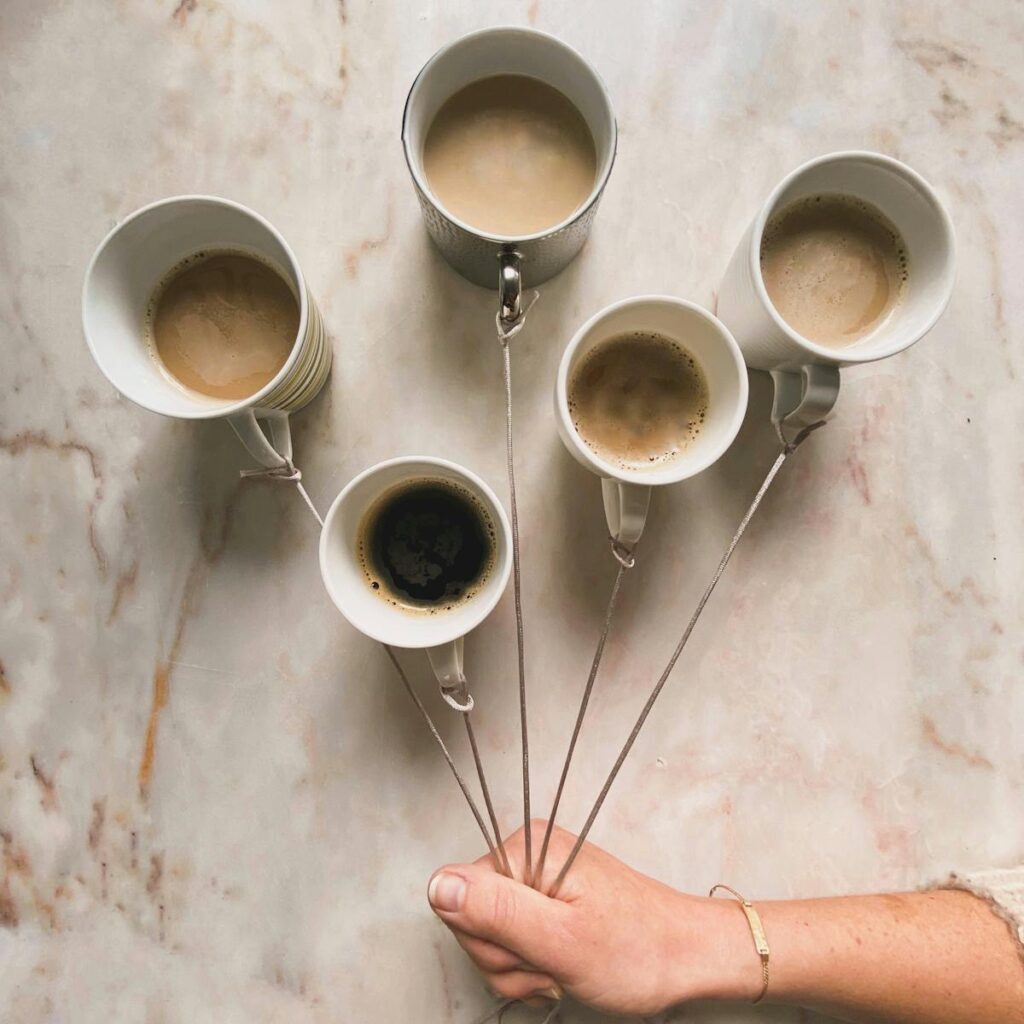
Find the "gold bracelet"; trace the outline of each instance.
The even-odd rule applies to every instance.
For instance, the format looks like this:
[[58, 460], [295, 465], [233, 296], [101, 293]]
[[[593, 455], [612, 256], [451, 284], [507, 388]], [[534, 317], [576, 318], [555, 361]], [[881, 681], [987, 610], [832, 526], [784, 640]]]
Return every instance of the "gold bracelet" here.
[[753, 1005], [759, 1003], [767, 994], [769, 982], [769, 969], [770, 951], [765, 933], [759, 916], [752, 904], [736, 891], [727, 885], [719, 883], [712, 887], [709, 893], [709, 897], [714, 897], [716, 890], [723, 889], [739, 901], [749, 924], [756, 949], [761, 961], [762, 971], [762, 988], [760, 994], [752, 1001]]

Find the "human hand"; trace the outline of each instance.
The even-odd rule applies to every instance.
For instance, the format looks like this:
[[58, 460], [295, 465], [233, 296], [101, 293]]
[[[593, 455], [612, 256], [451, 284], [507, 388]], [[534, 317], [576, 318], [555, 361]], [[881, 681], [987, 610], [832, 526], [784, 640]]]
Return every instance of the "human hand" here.
[[[561, 990], [591, 1006], [612, 1013], [642, 1015], [655, 1013], [687, 999], [717, 997], [754, 998], [759, 992], [760, 971], [750, 951], [750, 936], [745, 921], [729, 903], [686, 895], [632, 869], [596, 846], [586, 843], [554, 899], [546, 895], [575, 841], [573, 834], [554, 829], [540, 892], [523, 884], [524, 838], [520, 829], [505, 844], [515, 881], [498, 873], [489, 854], [472, 864], [448, 865], [431, 876], [427, 899], [498, 995], [507, 998], [559, 997]], [[534, 821], [533, 836], [542, 835], [547, 823]]]

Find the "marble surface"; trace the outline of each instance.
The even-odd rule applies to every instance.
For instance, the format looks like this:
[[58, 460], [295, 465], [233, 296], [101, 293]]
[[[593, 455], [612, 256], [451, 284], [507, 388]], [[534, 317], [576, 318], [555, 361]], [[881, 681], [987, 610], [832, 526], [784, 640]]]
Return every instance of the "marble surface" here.
[[[1008, 0], [976, 5], [864, 2], [438, 3], [176, 0], [82, 3], [9, 0], [0, 7], [0, 271], [2, 354], [0, 566], [0, 997], [5, 1022], [439, 1021], [467, 1024], [490, 997], [425, 904], [425, 882], [435, 865], [480, 852], [473, 824], [381, 651], [338, 618], [318, 579], [316, 525], [290, 488], [238, 478], [248, 460], [226, 427], [160, 420], [119, 398], [91, 362], [79, 329], [79, 286], [94, 244], [120, 218], [149, 200], [191, 190], [227, 195], [261, 210], [290, 238], [324, 312], [337, 360], [326, 393], [294, 421], [297, 459], [321, 509], [357, 471], [387, 456], [420, 451], [451, 457], [478, 471], [504, 495], [500, 366], [489, 294], [458, 279], [429, 247], [397, 141], [403, 96], [422, 61], [457, 34], [505, 20], [550, 30], [577, 46], [606, 77], [620, 119], [620, 153], [590, 242], [576, 263], [546, 287], [514, 352], [535, 802], [548, 804], [615, 564], [606, 553], [598, 484], [562, 451], [549, 398], [558, 357], [576, 325], [610, 300], [650, 290], [710, 303], [733, 246], [763, 195], [790, 168], [813, 155], [845, 147], [875, 148], [907, 161], [935, 183], [956, 220], [961, 270], [950, 311], [924, 342], [899, 357], [847, 373], [836, 417], [787, 467], [742, 546], [599, 820], [593, 838], [633, 864], [689, 891], [723, 880], [760, 898], [911, 887], [948, 870], [1017, 861], [1024, 853], [1024, 695], [1022, 305], [1024, 134], [1024, 10]], [[749, 416], [733, 450], [702, 477], [656, 495], [639, 566], [628, 580], [562, 819], [576, 825], [774, 451], [764, 379], [754, 376]], [[512, 594], [467, 646], [481, 736], [503, 822], [519, 810]], [[676, 1010], [671, 1020], [754, 1021], [743, 1006]], [[404, 659], [433, 711], [443, 713], [421, 656]], [[441, 718], [460, 759], [468, 755], [457, 721]], [[772, 1008], [755, 1018], [795, 1022], [798, 1012]]]

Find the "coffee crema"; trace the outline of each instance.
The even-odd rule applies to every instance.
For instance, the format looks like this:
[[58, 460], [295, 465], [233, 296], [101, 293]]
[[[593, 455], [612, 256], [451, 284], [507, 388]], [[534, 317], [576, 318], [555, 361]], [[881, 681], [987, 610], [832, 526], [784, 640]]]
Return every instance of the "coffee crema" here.
[[423, 478], [399, 484], [380, 496], [365, 514], [357, 530], [359, 558], [368, 585], [390, 604], [410, 612], [434, 614], [451, 609], [475, 597], [494, 571], [497, 545], [496, 530], [492, 517], [475, 495], [458, 483], [442, 478]]
[[596, 147], [586, 121], [570, 100], [557, 89], [533, 77], [506, 74], [483, 78], [462, 88], [443, 103], [426, 133], [422, 163], [431, 190], [444, 208], [477, 230], [501, 236], [529, 235], [555, 226], [576, 211], [592, 192], [596, 176]]
[[238, 400], [250, 397], [272, 380], [283, 367], [296, 341], [300, 316], [299, 304], [288, 282], [267, 264], [250, 255], [233, 251], [198, 252], [176, 266], [155, 289], [147, 311], [147, 333], [154, 356], [174, 380], [188, 389], [214, 398]]
[[628, 471], [657, 470], [670, 463], [690, 446], [703, 430], [708, 410], [708, 386], [704, 372], [692, 355], [672, 338], [651, 332], [630, 332], [605, 340], [585, 355], [574, 372], [568, 389], [569, 416], [584, 443], [603, 459]]
[[831, 347], [844, 347], [859, 341], [882, 326], [901, 303], [906, 292], [909, 273], [906, 245], [895, 226], [874, 206], [857, 198], [836, 194], [820, 194], [800, 199], [773, 215], [764, 229], [760, 253], [761, 273], [769, 298], [780, 315], [796, 332], [814, 342]]

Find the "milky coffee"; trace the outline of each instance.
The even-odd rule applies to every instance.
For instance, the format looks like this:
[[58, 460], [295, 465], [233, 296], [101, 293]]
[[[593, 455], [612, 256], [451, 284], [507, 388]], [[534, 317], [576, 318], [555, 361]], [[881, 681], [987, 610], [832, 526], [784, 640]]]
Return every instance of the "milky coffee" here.
[[885, 323], [900, 304], [907, 288], [908, 268], [906, 246], [897, 229], [872, 204], [844, 195], [826, 194], [802, 198], [772, 216], [764, 230], [760, 254], [761, 273], [769, 298], [780, 315], [796, 332], [811, 341], [830, 347], [844, 347], [859, 341]]
[[538, 233], [563, 221], [583, 204], [593, 189], [596, 176], [596, 153], [594, 141], [583, 116], [565, 95], [540, 80], [520, 75], [498, 75], [477, 80], [457, 92], [442, 105], [427, 132], [422, 161], [430, 189], [443, 207], [476, 230], [501, 237]]
[[569, 414], [580, 437], [599, 457], [627, 471], [659, 469], [668, 464], [688, 448], [703, 430], [708, 406], [708, 386], [703, 370], [687, 350], [670, 338], [651, 332], [631, 332], [605, 340], [584, 356], [573, 373], [568, 392]]
[[287, 281], [263, 261], [239, 252], [219, 251], [197, 253], [174, 268], [154, 291], [147, 315], [148, 332], [154, 355], [172, 377], [188, 389], [219, 399], [246, 399], [260, 390], [278, 374], [295, 344], [299, 321], [299, 304]]

